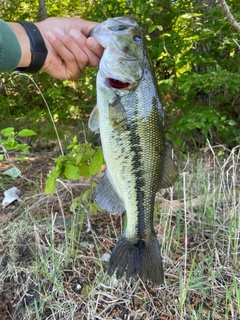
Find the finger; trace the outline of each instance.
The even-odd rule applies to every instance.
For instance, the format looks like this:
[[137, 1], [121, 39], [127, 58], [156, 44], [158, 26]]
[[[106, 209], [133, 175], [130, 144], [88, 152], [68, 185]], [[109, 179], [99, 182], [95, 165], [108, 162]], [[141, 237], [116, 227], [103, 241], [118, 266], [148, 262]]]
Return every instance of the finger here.
[[87, 45], [89, 49], [93, 52], [100, 58], [101, 58], [103, 53], [104, 49], [94, 37], [89, 37], [87, 40]]
[[[58, 70], [56, 70], [56, 72], [64, 74], [68, 74], [67, 78], [72, 79], [77, 79], [81, 74], [83, 70], [78, 68], [80, 67], [79, 66], [74, 55], [68, 48], [65, 44], [66, 44], [59, 39], [55, 35], [50, 32], [47, 32], [46, 35], [47, 39], [51, 45], [51, 46], [56, 52], [55, 56], [52, 55], [54, 55], [51, 51], [49, 52], [52, 63], [57, 61], [55, 60], [58, 59], [58, 63], [53, 63], [58, 66]], [[72, 46], [76, 45], [72, 39]], [[61, 77], [66, 77], [66, 75], [62, 75]], [[71, 41], [71, 37], [69, 37], [70, 39]]]
[[[87, 48], [86, 43], [86, 39], [84, 35], [80, 32], [78, 30], [74, 30], [74, 29], [69, 32], [69, 34], [64, 34], [64, 31], [58, 27], [54, 28], [54, 32], [60, 39], [66, 48], [71, 52], [75, 59], [74, 63], [77, 63], [82, 73], [87, 66], [96, 65], [99, 63], [98, 58]], [[66, 64], [68, 64], [70, 69], [71, 68], [71, 64], [66, 60], [65, 59]]]
[[[84, 62], [87, 64], [85, 66], [95, 67], [99, 65], [99, 63], [100, 59], [98, 55], [89, 48], [87, 44], [87, 39], [82, 33], [75, 29], [74, 29], [69, 32], [69, 33], [71, 37], [73, 37], [79, 47], [85, 54], [85, 56], [75, 55], [79, 63], [82, 63], [81, 59], [82, 61], [84, 58]], [[97, 52], [99, 51], [98, 49]]]
[[69, 69], [74, 70], [73, 68], [76, 68], [76, 64], [77, 64], [81, 71], [82, 73], [86, 67], [88, 63], [88, 58], [82, 49], [81, 49], [73, 38], [67, 34], [65, 34], [63, 30], [57, 27], [54, 28], [54, 33], [60, 40], [62, 44], [65, 48], [67, 50], [62, 53], [66, 53], [66, 56], [61, 56], [64, 60]]
[[76, 27], [75, 28], [80, 30], [84, 35], [84, 36], [89, 37], [90, 33], [99, 23], [91, 21], [86, 20], [82, 20], [81, 28], [80, 29]]

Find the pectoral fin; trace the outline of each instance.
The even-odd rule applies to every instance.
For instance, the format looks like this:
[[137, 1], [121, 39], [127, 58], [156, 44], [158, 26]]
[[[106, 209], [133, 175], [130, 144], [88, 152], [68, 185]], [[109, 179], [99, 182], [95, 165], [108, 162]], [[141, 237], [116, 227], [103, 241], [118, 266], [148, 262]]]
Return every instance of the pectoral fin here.
[[99, 133], [99, 110], [97, 106], [92, 110], [92, 111], [90, 115], [90, 116], [89, 120], [88, 125], [91, 131], [92, 130], [95, 134]]
[[125, 211], [125, 207], [123, 201], [122, 201], [112, 185], [108, 176], [108, 172], [106, 171], [96, 189], [96, 195], [95, 199], [97, 203], [102, 209], [107, 211], [112, 214], [123, 213], [121, 212]]
[[126, 113], [120, 99], [116, 99], [113, 103], [109, 104], [109, 117], [110, 123], [113, 128], [119, 132], [122, 132], [126, 130], [127, 128], [127, 122]]
[[163, 177], [160, 182], [159, 189], [162, 189], [170, 187], [176, 182], [179, 176], [178, 169], [178, 168], [175, 162], [172, 158], [171, 152], [168, 148], [166, 151], [164, 162], [164, 170]]

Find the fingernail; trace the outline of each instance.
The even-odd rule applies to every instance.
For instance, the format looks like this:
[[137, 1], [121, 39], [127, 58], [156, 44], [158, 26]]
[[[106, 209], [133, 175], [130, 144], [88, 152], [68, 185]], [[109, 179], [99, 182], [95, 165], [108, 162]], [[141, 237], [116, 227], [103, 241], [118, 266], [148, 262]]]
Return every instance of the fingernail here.
[[59, 37], [65, 36], [64, 35], [64, 31], [61, 29], [57, 27], [54, 27], [54, 31], [53, 29], [55, 35]]
[[80, 37], [80, 32], [78, 30], [72, 29], [71, 31], [70, 29], [69, 35], [76, 40]]
[[56, 39], [56, 38], [51, 32], [47, 31], [46, 36], [49, 41], [55, 41]]

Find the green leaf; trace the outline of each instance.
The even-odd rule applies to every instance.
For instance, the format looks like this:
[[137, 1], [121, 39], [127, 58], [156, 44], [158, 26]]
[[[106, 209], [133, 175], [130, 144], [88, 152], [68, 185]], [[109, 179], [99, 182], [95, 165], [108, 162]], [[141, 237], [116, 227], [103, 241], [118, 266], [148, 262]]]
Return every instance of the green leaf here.
[[17, 149], [20, 151], [27, 153], [30, 151], [28, 149], [31, 147], [24, 144], [19, 144], [21, 145], [18, 145]]
[[4, 155], [0, 155], [0, 160], [1, 162], [4, 158]]
[[149, 26], [148, 29], [148, 33], [152, 33], [154, 31], [156, 31], [154, 30], [158, 27], [155, 25], [151, 25], [153, 26]]
[[70, 207], [70, 211], [73, 212], [79, 207], [81, 203], [81, 199], [78, 197], [76, 198], [74, 198], [72, 203]]
[[5, 136], [10, 136], [14, 134], [14, 128], [12, 127], [7, 127], [9, 128], [5, 128], [1, 130], [1, 134], [3, 134]]
[[97, 215], [97, 210], [98, 212], [96, 205], [95, 207], [95, 203], [90, 203], [89, 205], [89, 209], [90, 213], [95, 215], [96, 213]]
[[82, 158], [81, 162], [85, 162], [91, 158], [94, 154], [95, 151], [93, 150], [90, 150], [86, 151], [86, 152], [82, 154]]
[[77, 166], [81, 161], [82, 159], [82, 154], [80, 153], [79, 153], [76, 155], [75, 162]]
[[223, 71], [221, 67], [219, 66], [221, 65], [216, 65], [216, 71], [217, 69], [218, 73], [222, 73]]
[[91, 161], [89, 168], [89, 171], [91, 175], [94, 175], [100, 171], [103, 163], [103, 154], [102, 149], [98, 149]]
[[95, 211], [95, 213], [100, 212], [100, 213], [104, 213], [104, 210], [95, 202], [90, 204], [91, 209]]
[[3, 140], [3, 145], [6, 149], [11, 150], [17, 149], [18, 147], [18, 143], [17, 141], [13, 139], [14, 140], [5, 142]]
[[83, 194], [82, 197], [82, 199], [84, 202], [89, 201], [89, 195], [91, 191], [91, 189], [86, 189]]
[[50, 175], [46, 181], [46, 185], [44, 190], [47, 195], [52, 194], [54, 193], [56, 186], [56, 178], [54, 176], [50, 174]]
[[21, 172], [17, 167], [13, 167], [1, 173], [8, 176], [9, 176], [13, 178], [17, 178], [21, 173]]
[[164, 28], [160, 25], [152, 25], [148, 27], [148, 33], [151, 33], [157, 29], [160, 31], [164, 30], [162, 29]]
[[55, 168], [51, 171], [50, 176], [51, 176], [56, 179], [60, 176], [61, 171], [62, 167], [57, 165], [56, 168]]
[[140, 3], [139, 10], [141, 14], [144, 14], [146, 11], [148, 7], [148, 3], [142, 3], [144, 2]]
[[64, 174], [68, 180], [69, 179], [75, 180], [79, 179], [80, 175], [79, 168], [72, 164], [67, 164], [65, 170], [64, 169]]
[[78, 141], [77, 136], [74, 136], [73, 140], [72, 141], [73, 144], [76, 144]]
[[238, 124], [237, 123], [236, 121], [231, 119], [232, 120], [227, 120], [224, 122], [230, 126], [234, 126]]
[[163, 29], [162, 25], [158, 25], [157, 28], [159, 31], [163, 31]]
[[80, 175], [82, 175], [82, 176], [87, 178], [90, 177], [89, 166], [87, 164], [83, 163], [82, 163], [80, 167]]
[[44, 190], [47, 195], [49, 194], [53, 194], [55, 190], [56, 186], [56, 179], [59, 177], [60, 173], [60, 169], [54, 168], [50, 174], [46, 181], [46, 185]]
[[35, 135], [37, 134], [33, 131], [28, 129], [24, 129], [22, 130], [18, 133], [19, 138], [20, 137], [26, 137]]

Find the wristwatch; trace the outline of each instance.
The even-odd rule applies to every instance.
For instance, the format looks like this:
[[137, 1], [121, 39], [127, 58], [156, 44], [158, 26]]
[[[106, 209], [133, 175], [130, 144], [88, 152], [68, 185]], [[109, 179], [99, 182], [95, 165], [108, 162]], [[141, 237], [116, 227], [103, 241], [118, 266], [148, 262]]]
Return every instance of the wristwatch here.
[[30, 65], [26, 68], [17, 68], [16, 70], [20, 72], [29, 73], [37, 73], [42, 67], [43, 66], [46, 59], [47, 55], [48, 52], [43, 38], [39, 30], [34, 23], [20, 20], [16, 21], [16, 22], [21, 24], [25, 29], [29, 38], [30, 42], [30, 49], [32, 54], [31, 61]]

